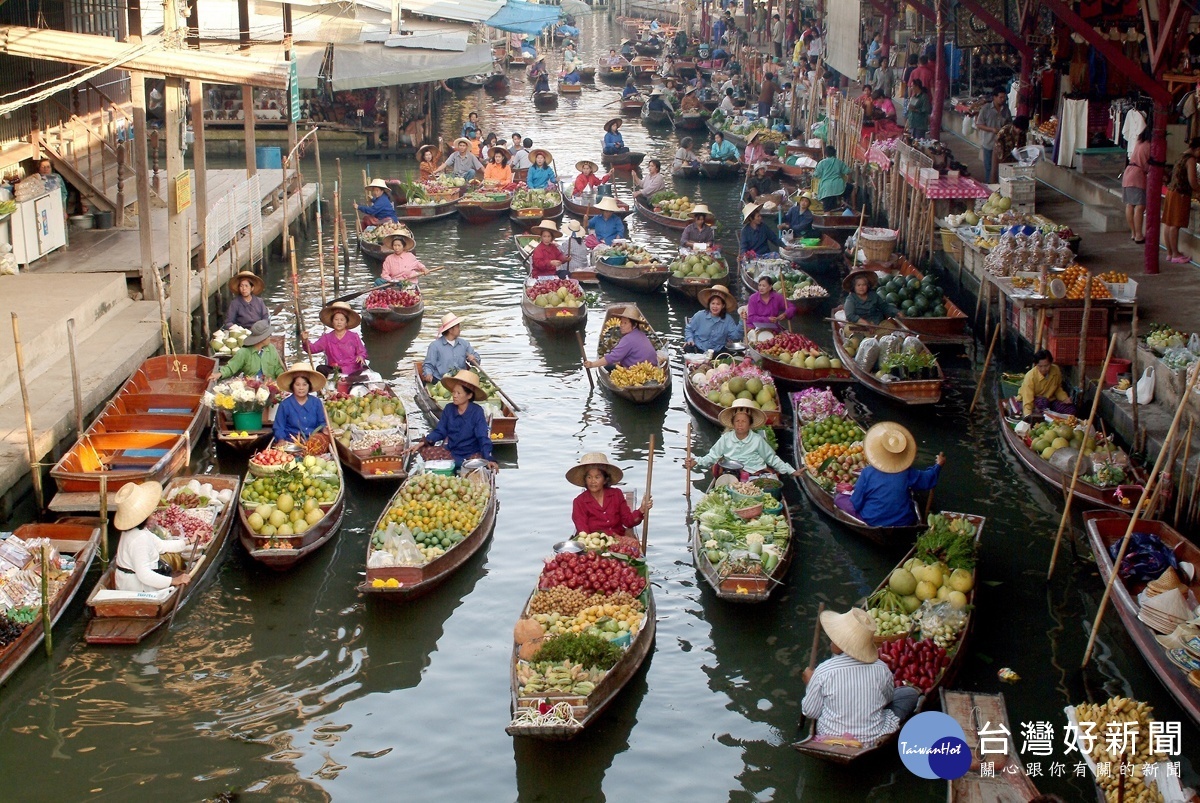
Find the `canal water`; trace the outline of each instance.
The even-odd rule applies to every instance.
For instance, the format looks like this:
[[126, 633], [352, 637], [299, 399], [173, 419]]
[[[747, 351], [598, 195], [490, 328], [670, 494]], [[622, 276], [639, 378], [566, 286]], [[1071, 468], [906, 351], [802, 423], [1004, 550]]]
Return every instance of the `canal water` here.
[[[638, 408], [589, 390], [574, 337], [551, 337], [524, 324], [518, 304], [523, 274], [507, 221], [471, 227], [452, 219], [416, 229], [418, 257], [443, 270], [422, 281], [428, 310], [420, 325], [391, 335], [364, 333], [372, 363], [411, 401], [412, 359], [422, 357], [442, 312], [459, 313], [489, 372], [521, 407], [519, 447], [498, 450], [500, 511], [492, 541], [437, 592], [406, 606], [365, 599], [354, 590], [363, 573], [367, 538], [392, 489], [351, 478], [341, 536], [286, 575], [253, 565], [235, 539], [220, 567], [164, 634], [135, 649], [92, 649], [82, 642], [85, 614], [77, 602], [56, 630], [53, 662], [38, 653], [0, 692], [0, 785], [24, 800], [208, 798], [234, 789], [255, 800], [807, 800], [935, 801], [945, 799], [945, 785], [909, 775], [892, 751], [847, 770], [819, 763], [792, 751], [817, 605], [845, 610], [877, 584], [896, 558], [832, 525], [789, 486], [798, 552], [786, 584], [766, 605], [734, 606], [717, 601], [697, 579], [687, 546], [683, 432], [691, 421], [696, 451], [706, 451], [720, 433], [688, 411], [679, 384], [662, 403]], [[936, 494], [937, 507], [985, 515], [976, 626], [957, 688], [1006, 694], [1011, 721], [1049, 720], [1056, 728], [1055, 760], [1076, 763], [1062, 748], [1063, 705], [1122, 693], [1150, 701], [1165, 721], [1183, 720], [1110, 612], [1091, 668], [1077, 669], [1102, 587], [1085, 548], [1067, 546], [1054, 581], [1044, 579], [1062, 500], [1024, 471], [998, 438], [989, 391], [973, 416], [967, 414], [976, 376], [970, 361], [948, 361], [949, 383], [942, 402], [933, 408], [901, 409], [859, 390], [875, 420], [899, 419], [920, 439], [919, 465], [944, 450], [949, 460]], [[573, 488], [562, 475], [584, 452], [605, 451], [625, 469], [629, 487], [644, 488], [650, 436], [656, 439], [649, 555], [659, 618], [656, 647], [648, 663], [599, 723], [570, 744], [546, 744], [509, 738], [509, 660], [513, 625], [551, 544], [569, 534]], [[533, 111], [522, 76], [512, 70], [510, 92], [455, 97], [445, 104], [447, 140], [470, 109], [480, 110], [484, 132], [520, 133], [551, 149], [565, 178], [579, 158], [598, 159], [600, 136], [618, 90], [599, 84], [550, 112]], [[739, 184], [675, 181], [675, 191], [707, 204], [720, 216], [722, 245], [736, 254]], [[666, 294], [635, 297], [604, 287], [596, 305], [635, 299], [657, 329], [678, 335], [696, 307]], [[300, 243], [299, 266], [305, 321], [317, 332], [320, 286], [315, 238]], [[280, 328], [292, 327], [290, 284], [283, 261], [269, 261], [267, 301]], [[631, 120], [623, 128], [628, 145], [669, 162], [678, 138]], [[345, 184], [357, 187], [359, 173], [407, 178], [414, 164], [343, 159]], [[606, 16], [578, 19], [587, 57], [621, 37]], [[207, 442], [196, 451], [193, 470], [241, 474], [245, 464]], [[652, 250], [668, 253], [677, 237], [630, 217], [634, 237]], [[1040, 787], [1073, 800], [1093, 799], [1087, 783], [1067, 777], [1038, 779]], [[338, 292], [366, 287], [373, 276], [354, 254], [348, 273], [339, 269]], [[827, 307], [796, 322], [797, 329], [829, 347]], [[1184, 753], [1194, 755], [1200, 734], [1184, 723]], [[998, 682], [998, 669], [1011, 666], [1023, 679], [1013, 686]], [[588, 346], [594, 350], [600, 312], [589, 317]], [[629, 199], [628, 179], [617, 178], [618, 194]], [[325, 157], [327, 197], [333, 170]]]

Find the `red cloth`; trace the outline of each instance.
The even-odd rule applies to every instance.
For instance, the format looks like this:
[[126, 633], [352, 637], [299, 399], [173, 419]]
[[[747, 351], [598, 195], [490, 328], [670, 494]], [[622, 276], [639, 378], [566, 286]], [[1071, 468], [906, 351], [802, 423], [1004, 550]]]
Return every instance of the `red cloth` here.
[[574, 499], [572, 517], [576, 532], [602, 532], [619, 537], [625, 535], [625, 530], [642, 522], [643, 516], [642, 511], [631, 511], [622, 492], [615, 488], [605, 488], [603, 508], [596, 503], [590, 491], [586, 490]]
[[589, 186], [593, 187], [597, 187], [602, 183], [599, 177], [594, 174], [585, 174], [581, 173], [577, 177], [574, 183], [574, 195], [581, 195]]
[[554, 260], [566, 265], [568, 259], [555, 244], [539, 243], [532, 252], [532, 277], [537, 278], [547, 277], [556, 275], [558, 268], [550, 263]]

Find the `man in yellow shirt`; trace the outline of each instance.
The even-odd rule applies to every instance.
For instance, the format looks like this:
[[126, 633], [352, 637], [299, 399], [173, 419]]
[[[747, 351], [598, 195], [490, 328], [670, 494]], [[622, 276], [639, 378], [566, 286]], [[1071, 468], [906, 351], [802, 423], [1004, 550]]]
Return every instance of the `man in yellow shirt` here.
[[1062, 389], [1062, 374], [1060, 368], [1053, 363], [1053, 355], [1047, 350], [1043, 349], [1036, 352], [1033, 356], [1035, 364], [1024, 377], [1018, 395], [1023, 407], [1023, 413], [1026, 417], [1048, 409], [1054, 412], [1073, 416], [1076, 411], [1070, 396]]

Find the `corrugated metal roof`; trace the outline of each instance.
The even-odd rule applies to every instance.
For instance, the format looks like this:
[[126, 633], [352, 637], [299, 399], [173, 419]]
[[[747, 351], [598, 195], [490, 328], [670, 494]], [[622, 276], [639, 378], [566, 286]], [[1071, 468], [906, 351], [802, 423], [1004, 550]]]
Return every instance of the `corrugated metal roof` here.
[[[404, 12], [445, 19], [469, 22], [483, 22], [497, 13], [504, 4], [504, 0], [402, 0], [401, 4]], [[357, 5], [390, 14], [391, 0], [357, 0]]]
[[462, 53], [449, 53], [442, 51], [425, 51], [388, 48], [380, 44], [334, 45], [332, 87], [336, 91], [340, 91], [406, 84], [414, 84], [466, 76], [488, 71], [492, 68], [492, 49], [486, 45], [471, 45]]

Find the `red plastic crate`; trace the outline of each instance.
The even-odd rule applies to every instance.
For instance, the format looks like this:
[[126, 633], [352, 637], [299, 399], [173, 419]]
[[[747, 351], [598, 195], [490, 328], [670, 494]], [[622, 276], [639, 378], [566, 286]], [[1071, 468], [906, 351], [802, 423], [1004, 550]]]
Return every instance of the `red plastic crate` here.
[[[1058, 309], [1053, 311], [1050, 323], [1050, 332], [1057, 334], [1078, 339], [1081, 333], [1084, 318], [1082, 307]], [[1107, 337], [1108, 317], [1108, 309], [1093, 307], [1089, 310], [1088, 321], [1088, 337], [1101, 336]]]
[[[1051, 330], [1048, 339], [1047, 347], [1053, 356], [1054, 362], [1063, 366], [1069, 366], [1077, 364], [1080, 338], [1076, 337], [1063, 337]], [[1108, 342], [1106, 337], [1088, 337], [1086, 343], [1085, 358], [1088, 365], [1093, 366], [1098, 366], [1102, 363], [1107, 352]]]

